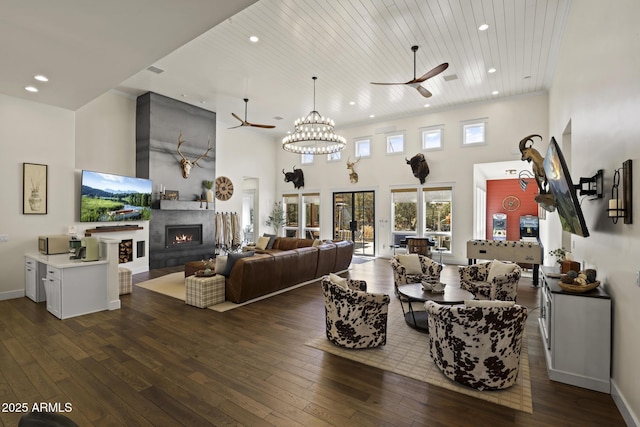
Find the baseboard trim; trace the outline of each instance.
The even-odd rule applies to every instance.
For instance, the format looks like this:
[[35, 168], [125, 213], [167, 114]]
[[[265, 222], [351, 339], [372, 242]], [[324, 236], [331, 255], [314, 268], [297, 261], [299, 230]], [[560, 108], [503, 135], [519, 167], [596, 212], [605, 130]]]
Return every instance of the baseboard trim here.
[[0, 301], [2, 300], [6, 300], [19, 298], [24, 297], [26, 296], [24, 288], [20, 290], [15, 290], [3, 292], [0, 293]]
[[612, 378], [611, 383], [611, 395], [624, 420], [628, 427], [640, 427], [640, 422], [636, 413], [634, 413], [624, 397], [621, 393], [614, 380]]

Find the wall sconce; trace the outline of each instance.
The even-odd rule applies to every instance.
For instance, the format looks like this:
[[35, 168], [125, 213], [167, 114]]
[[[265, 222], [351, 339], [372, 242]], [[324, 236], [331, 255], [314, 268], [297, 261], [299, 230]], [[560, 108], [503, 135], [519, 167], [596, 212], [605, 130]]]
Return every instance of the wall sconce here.
[[[622, 168], [616, 169], [614, 175], [612, 189], [607, 211], [614, 224], [617, 224], [619, 218], [623, 218], [625, 224], [632, 224], [632, 160], [629, 159], [623, 163]], [[622, 198], [620, 198], [619, 190], [620, 180], [620, 172], [622, 169]]]
[[595, 196], [599, 199], [603, 197], [603, 177], [604, 173], [602, 169], [599, 169], [595, 175], [589, 178], [581, 177], [578, 184], [574, 186], [579, 192], [580, 197], [581, 196], [585, 195], [590, 196]]

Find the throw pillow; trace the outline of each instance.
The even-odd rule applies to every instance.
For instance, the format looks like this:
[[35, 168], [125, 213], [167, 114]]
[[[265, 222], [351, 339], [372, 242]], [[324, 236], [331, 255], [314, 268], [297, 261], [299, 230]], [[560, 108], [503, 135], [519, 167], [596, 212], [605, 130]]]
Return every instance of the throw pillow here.
[[257, 242], [256, 245], [256, 249], [265, 250], [270, 240], [270, 238], [265, 236], [261, 236], [263, 237], [259, 237]]
[[465, 306], [470, 307], [511, 307], [515, 305], [515, 301], [511, 301], [489, 300], [465, 300], [464, 302]]
[[343, 278], [333, 273], [329, 273], [329, 278], [331, 282], [332, 283], [345, 289], [349, 289], [346, 278]]
[[230, 253], [227, 258], [227, 262], [224, 270], [220, 274], [226, 277], [228, 277], [231, 271], [237, 260], [242, 258], [249, 257], [253, 256], [256, 252], [250, 251], [249, 252], [237, 253]]
[[511, 263], [507, 263], [496, 260], [493, 260], [487, 277], [487, 282], [491, 283], [495, 277], [509, 274], [513, 271], [517, 264]]
[[222, 274], [226, 267], [227, 261], [227, 256], [218, 256], [217, 258], [216, 256], [215, 273], [218, 274]]
[[422, 274], [422, 270], [418, 254], [401, 254], [397, 256], [398, 260], [406, 269], [406, 274]]
[[322, 243], [323, 242], [319, 239], [314, 239], [313, 244], [312, 242], [312, 247], [316, 247], [321, 245]]
[[269, 241], [265, 249], [270, 250], [268, 249], [273, 249], [273, 245], [275, 241], [276, 237], [276, 235], [274, 234], [270, 234], [264, 233], [263, 236], [265, 237], [269, 237]]

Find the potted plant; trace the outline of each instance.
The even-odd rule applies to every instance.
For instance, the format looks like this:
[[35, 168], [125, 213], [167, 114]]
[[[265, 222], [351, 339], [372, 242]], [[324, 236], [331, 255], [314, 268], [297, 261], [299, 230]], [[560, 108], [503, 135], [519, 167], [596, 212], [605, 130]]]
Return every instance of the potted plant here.
[[206, 189], [205, 193], [205, 197], [207, 201], [208, 202], [213, 202], [214, 194], [212, 189], [214, 184], [214, 182], [210, 180], [204, 180], [202, 183], [203, 187]]
[[558, 264], [562, 264], [562, 263], [566, 258], [568, 253], [564, 247], [560, 248], [558, 248], [551, 251], [549, 251], [549, 255], [553, 256], [555, 257]]
[[284, 223], [285, 219], [284, 217], [284, 213], [281, 202], [275, 202], [272, 210], [265, 222], [266, 225], [273, 227], [275, 235], [278, 235], [281, 228]]

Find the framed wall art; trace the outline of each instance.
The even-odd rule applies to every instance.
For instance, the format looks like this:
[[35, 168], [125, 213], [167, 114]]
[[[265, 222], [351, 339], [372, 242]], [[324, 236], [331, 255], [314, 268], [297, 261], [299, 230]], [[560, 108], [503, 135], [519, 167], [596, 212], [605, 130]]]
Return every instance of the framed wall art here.
[[47, 178], [48, 166], [41, 164], [23, 163], [23, 214], [47, 214], [48, 194], [48, 185]]

